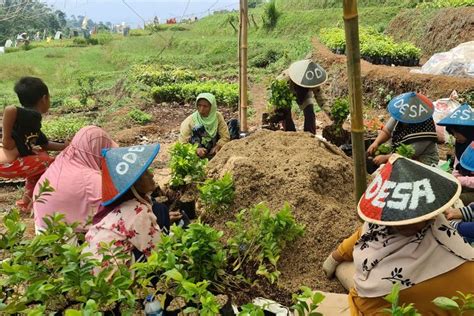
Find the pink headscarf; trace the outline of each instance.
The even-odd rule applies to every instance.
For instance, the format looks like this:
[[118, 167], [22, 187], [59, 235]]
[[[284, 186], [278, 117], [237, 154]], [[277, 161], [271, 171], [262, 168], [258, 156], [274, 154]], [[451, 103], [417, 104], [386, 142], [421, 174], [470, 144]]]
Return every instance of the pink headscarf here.
[[40, 185], [47, 179], [55, 190], [51, 195], [43, 198], [44, 203], [35, 202], [33, 206], [35, 214], [35, 222], [37, 229], [44, 229], [45, 225], [42, 218], [56, 212], [64, 214], [66, 222], [70, 223], [75, 222], [80, 222], [79, 230], [87, 230], [86, 223], [88, 219], [96, 213], [101, 201], [101, 149], [106, 148], [119, 147], [104, 130], [98, 127], [92, 126], [88, 126], [81, 129], [74, 137], [70, 145], [62, 152], [61, 152], [53, 163], [42, 176], [35, 187], [34, 196], [38, 194]]

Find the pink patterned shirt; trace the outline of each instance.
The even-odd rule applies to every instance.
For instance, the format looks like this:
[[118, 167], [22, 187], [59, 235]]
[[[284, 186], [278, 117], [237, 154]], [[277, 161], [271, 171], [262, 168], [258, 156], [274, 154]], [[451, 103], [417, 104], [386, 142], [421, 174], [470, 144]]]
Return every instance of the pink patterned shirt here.
[[156, 217], [151, 210], [150, 206], [142, 203], [135, 199], [131, 199], [121, 204], [111, 212], [104, 217], [100, 222], [95, 225], [91, 226], [85, 237], [89, 244], [83, 251], [83, 253], [92, 253], [94, 259], [102, 260], [102, 256], [99, 252], [101, 242], [109, 243], [113, 242], [118, 247], [123, 247], [125, 251], [130, 253], [131, 257], [133, 248], [136, 248], [148, 256], [155, 245], [160, 239], [160, 229], [157, 223]]

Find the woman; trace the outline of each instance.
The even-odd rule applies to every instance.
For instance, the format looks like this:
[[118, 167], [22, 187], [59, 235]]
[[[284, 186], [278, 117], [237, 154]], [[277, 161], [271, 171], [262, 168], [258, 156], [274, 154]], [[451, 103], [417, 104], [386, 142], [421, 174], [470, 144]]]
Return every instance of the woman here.
[[79, 222], [78, 231], [85, 232], [88, 227], [87, 223], [97, 212], [101, 199], [101, 152], [102, 148], [113, 148], [118, 146], [105, 131], [98, 127], [88, 126], [81, 129], [74, 137], [70, 144], [55, 160], [37, 182], [33, 196], [38, 196], [42, 185], [47, 179], [55, 191], [43, 196], [37, 201], [33, 202], [36, 232], [43, 230], [47, 227], [42, 218], [58, 213], [64, 214], [66, 223]]
[[[86, 240], [89, 244], [82, 253], [92, 253], [92, 257], [102, 262], [101, 243], [112, 244], [112, 247], [123, 247], [123, 251], [129, 253], [131, 262], [133, 251], [147, 256], [160, 239], [161, 231], [152, 208], [151, 192], [155, 189], [155, 183], [152, 174], [147, 170], [158, 153], [160, 146], [157, 144], [111, 149], [104, 152], [104, 162], [102, 166], [102, 206], [100, 211], [94, 216], [93, 223], [86, 235]], [[103, 262], [107, 266], [110, 262]]]
[[197, 110], [183, 121], [180, 128], [180, 134], [179, 141], [182, 143], [189, 143], [198, 145], [196, 152], [200, 158], [212, 157], [228, 142], [230, 141], [229, 127], [232, 127], [235, 129], [236, 119], [228, 124], [232, 126], [228, 127], [222, 114], [217, 111], [217, 105], [215, 96], [209, 93], [200, 93], [196, 99], [196, 104]]
[[453, 174], [460, 182], [462, 186], [462, 190], [461, 199], [465, 205], [474, 202], [474, 174], [473, 170], [466, 169], [459, 162], [463, 154], [474, 140], [474, 113], [468, 104], [464, 104], [455, 110], [449, 115], [438, 123], [438, 125], [445, 126], [448, 133], [454, 136], [455, 140], [455, 158]]
[[441, 213], [456, 201], [460, 193], [460, 186], [454, 177], [436, 169], [394, 154], [376, 176], [359, 202], [358, 211], [359, 215], [365, 222], [357, 232], [343, 242], [325, 261], [323, 268], [328, 276], [332, 276], [340, 262], [352, 260], [355, 266], [354, 285], [349, 294], [349, 302], [351, 309], [351, 315], [385, 315], [381, 310], [390, 306], [383, 298], [391, 292], [393, 284], [400, 283], [401, 287], [399, 305], [413, 303], [416, 309], [423, 315], [450, 315], [450, 312], [445, 312], [437, 308], [431, 301], [437, 297], [442, 296], [451, 297], [457, 295], [456, 291], [471, 294], [474, 290], [474, 249], [464, 242]]
[[[391, 117], [379, 134], [374, 142], [370, 146], [367, 151], [368, 156], [373, 156], [376, 152], [379, 146], [391, 139], [395, 151], [400, 145], [404, 144], [413, 146], [415, 152], [412, 158], [425, 164], [430, 165], [437, 165], [439, 161], [439, 156], [437, 144], [438, 139], [434, 121], [432, 117], [434, 110], [432, 102], [426, 97], [418, 93], [410, 92], [398, 96], [389, 102], [388, 109]], [[380, 165], [386, 163], [392, 154], [376, 155], [373, 160], [376, 165]]]
[[[325, 104], [320, 87], [327, 79], [327, 75], [324, 69], [319, 65], [308, 59], [293, 63], [289, 68], [279, 79], [287, 79], [291, 90], [296, 98], [296, 101], [304, 115], [304, 131], [316, 135], [316, 118], [314, 110], [314, 105], [317, 104], [322, 108]], [[285, 131], [297, 131], [292, 117], [291, 110], [291, 105], [290, 107], [279, 110]]]

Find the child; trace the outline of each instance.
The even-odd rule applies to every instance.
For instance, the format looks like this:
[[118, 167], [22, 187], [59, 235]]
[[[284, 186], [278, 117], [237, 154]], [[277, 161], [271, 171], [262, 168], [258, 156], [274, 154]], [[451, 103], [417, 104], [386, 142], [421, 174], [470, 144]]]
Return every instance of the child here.
[[474, 114], [471, 108], [467, 103], [459, 107], [438, 123], [441, 126], [445, 126], [448, 133], [454, 136], [455, 140], [455, 158], [453, 174], [460, 182], [462, 186], [462, 190], [461, 199], [465, 205], [474, 202], [474, 172], [465, 168], [459, 163], [463, 154], [474, 140]]
[[35, 185], [38, 179], [54, 159], [48, 156], [45, 150], [61, 151], [68, 145], [48, 141], [47, 137], [41, 132], [41, 124], [42, 114], [47, 112], [50, 106], [50, 98], [48, 88], [41, 79], [33, 77], [23, 77], [16, 84], [14, 88], [22, 107], [10, 106], [6, 107], [3, 114], [2, 145], [0, 149], [0, 177], [9, 178], [26, 178], [25, 192], [22, 199], [16, 203], [24, 212], [31, 208], [32, 194]]
[[472, 203], [467, 206], [459, 208], [452, 208], [446, 211], [445, 215], [448, 220], [451, 220], [451, 225], [456, 228], [460, 235], [465, 238], [469, 242], [474, 242], [474, 203]]
[[[137, 251], [147, 256], [160, 238], [161, 231], [156, 218], [152, 210], [152, 201], [149, 194], [155, 190], [155, 183], [152, 175], [147, 169], [158, 153], [160, 146], [156, 144], [121, 148], [108, 149], [103, 151], [102, 166], [102, 207], [93, 219], [93, 223], [86, 235], [86, 240], [89, 244], [83, 252], [92, 254], [95, 259], [102, 260], [102, 255], [100, 251], [101, 242], [110, 243], [117, 247], [123, 247], [124, 251], [130, 254], [130, 261], [133, 253]], [[107, 261], [102, 265], [107, 266]]]
[[[368, 156], [374, 155], [380, 145], [391, 139], [394, 150], [402, 144], [410, 145], [414, 147], [415, 153], [412, 158], [427, 165], [437, 165], [439, 161], [439, 157], [437, 143], [438, 138], [436, 133], [435, 124], [432, 116], [434, 109], [432, 102], [425, 96], [414, 92], [410, 92], [397, 96], [389, 102], [388, 109], [391, 117], [367, 151]], [[378, 155], [373, 158], [374, 164], [379, 165], [386, 163], [392, 154]]]

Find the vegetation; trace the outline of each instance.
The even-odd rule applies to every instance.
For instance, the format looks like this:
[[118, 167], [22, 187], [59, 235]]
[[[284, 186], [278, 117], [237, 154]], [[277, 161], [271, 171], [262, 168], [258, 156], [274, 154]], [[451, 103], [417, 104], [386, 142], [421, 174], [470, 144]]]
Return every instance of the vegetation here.
[[45, 135], [51, 140], [55, 140], [62, 141], [72, 139], [76, 132], [80, 130], [83, 127], [89, 124], [89, 122], [86, 118], [80, 117], [63, 116], [53, 119], [48, 119], [43, 122], [42, 130]]
[[212, 93], [216, 98], [217, 105], [223, 105], [236, 108], [238, 104], [239, 93], [237, 84], [228, 83], [224, 83], [216, 81], [203, 82], [181, 83], [161, 86], [157, 86], [151, 89], [151, 94], [154, 100], [159, 103], [164, 102], [193, 103], [198, 95], [205, 92]]
[[343, 124], [348, 117], [350, 113], [350, 109], [349, 100], [346, 98], [339, 98], [334, 101], [334, 103], [331, 108], [331, 117], [333, 120], [335, 125], [341, 128]]
[[131, 73], [133, 80], [144, 84], [150, 86], [160, 86], [178, 83], [187, 83], [197, 81], [198, 77], [191, 71], [186, 69], [180, 68], [175, 68], [171, 66], [164, 65], [150, 64], [140, 64], [132, 66]]
[[170, 162], [171, 176], [170, 185], [173, 187], [180, 187], [192, 183], [202, 181], [205, 177], [205, 168], [207, 164], [207, 159], [202, 159], [198, 157], [196, 151], [198, 145], [185, 144], [178, 142], [172, 146], [170, 151], [171, 157]]
[[212, 213], [217, 212], [222, 212], [227, 210], [232, 203], [234, 199], [235, 191], [234, 184], [231, 173], [227, 173], [220, 179], [207, 179], [203, 185], [198, 186], [200, 200], [203, 204], [207, 211]]
[[304, 230], [303, 226], [297, 224], [292, 215], [291, 208], [287, 203], [276, 215], [272, 216], [268, 207], [261, 203], [248, 210], [241, 211], [236, 217], [236, 221], [227, 223], [232, 230], [234, 236], [228, 239], [228, 243], [230, 250], [230, 254], [234, 260], [233, 266], [235, 271], [246, 265], [252, 266], [253, 262], [259, 265], [255, 274], [263, 276], [273, 283], [277, 280], [280, 274], [277, 268], [277, 264], [282, 250], [287, 244], [303, 234]]
[[296, 303], [291, 307], [297, 312], [296, 316], [312, 315], [313, 316], [322, 316], [321, 313], [316, 312], [318, 305], [324, 300], [325, 296], [319, 292], [313, 291], [309, 288], [305, 286], [301, 286], [301, 294], [293, 294], [293, 301]]
[[461, 292], [457, 292], [459, 296], [455, 296], [451, 298], [443, 297], [439, 297], [432, 301], [434, 304], [443, 310], [450, 311], [456, 311], [458, 315], [463, 315], [470, 312], [474, 311], [474, 294], [471, 293], [465, 294]]
[[268, 31], [269, 31], [273, 30], [276, 26], [279, 19], [282, 14], [277, 8], [276, 5], [276, 0], [270, 0], [265, 6], [264, 10], [263, 23], [264, 28]]
[[383, 309], [383, 312], [389, 315], [396, 316], [422, 316], [418, 313], [413, 304], [398, 306], [399, 300], [400, 284], [396, 283], [392, 288], [391, 293], [384, 298], [387, 302], [391, 303], [391, 309]]
[[132, 110], [127, 113], [128, 117], [130, 118], [136, 123], [143, 125], [152, 121], [152, 115], [149, 114], [144, 112], [137, 108], [133, 108]]
[[412, 145], [402, 144], [396, 149], [396, 153], [404, 157], [412, 159], [415, 154], [415, 150], [413, 146]]
[[270, 95], [269, 104], [275, 109], [279, 109], [290, 108], [295, 100], [295, 96], [291, 91], [288, 82], [285, 80], [273, 80], [270, 86]]
[[416, 8], [437, 8], [456, 7], [463, 7], [474, 6], [474, 1], [472, 0], [434, 0], [430, 1], [424, 1], [418, 4]]
[[392, 149], [393, 150], [391, 146], [387, 144], [381, 144], [377, 149], [375, 153], [376, 157], [378, 155], [384, 155], [392, 153]]
[[[377, 64], [391, 64], [409, 66], [413, 66], [418, 64], [421, 54], [421, 50], [416, 47], [412, 44], [405, 42], [399, 43], [395, 43], [392, 38], [381, 34], [372, 28], [361, 28], [360, 30], [361, 56], [368, 61]], [[345, 39], [344, 30], [339, 28], [321, 29], [320, 36], [321, 41], [336, 53], [341, 54], [345, 53]]]

